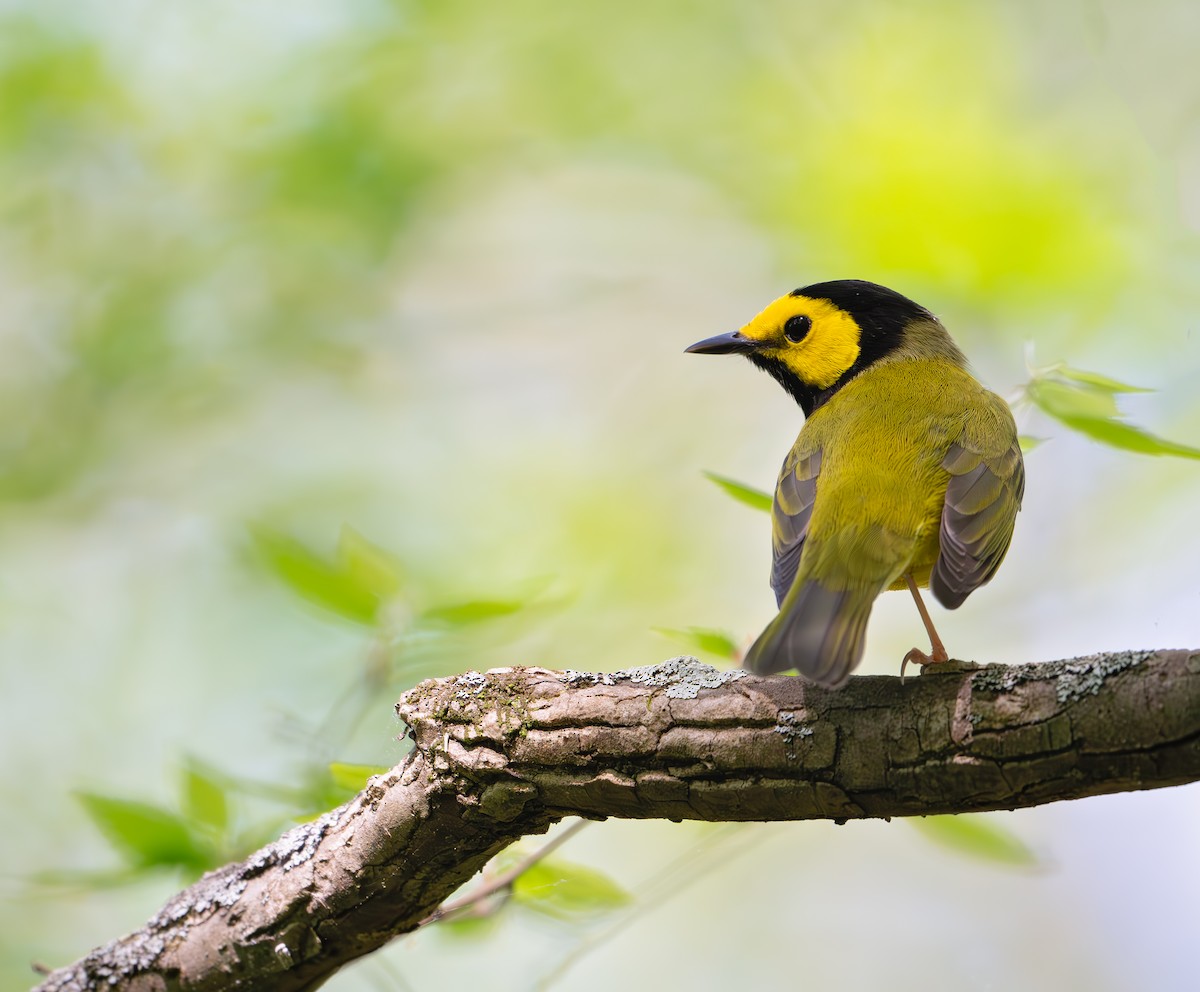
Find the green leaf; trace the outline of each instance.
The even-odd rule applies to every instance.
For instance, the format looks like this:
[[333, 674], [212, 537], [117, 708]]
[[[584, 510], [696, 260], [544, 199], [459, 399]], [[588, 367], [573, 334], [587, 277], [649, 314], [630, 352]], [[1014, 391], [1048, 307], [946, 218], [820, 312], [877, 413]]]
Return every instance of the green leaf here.
[[1028, 435], [1019, 435], [1018, 440], [1022, 453], [1027, 453], [1032, 451], [1043, 443], [1047, 439]]
[[163, 866], [180, 866], [192, 869], [208, 867], [211, 861], [209, 851], [199, 844], [183, 819], [171, 811], [145, 803], [115, 798], [93, 793], [77, 793], [77, 797], [94, 824], [131, 866], [142, 869]]
[[977, 858], [1013, 866], [1031, 867], [1038, 863], [1037, 857], [1017, 836], [993, 821], [976, 814], [968, 815], [961, 814], [914, 818], [910, 822], [929, 839], [943, 846]]
[[337, 558], [344, 572], [351, 576], [358, 586], [373, 593], [381, 600], [388, 600], [396, 596], [403, 584], [403, 569], [398, 559], [388, 551], [370, 541], [350, 526], [342, 526], [337, 551]]
[[301, 597], [345, 619], [372, 627], [381, 604], [380, 597], [363, 578], [344, 567], [325, 560], [291, 536], [263, 527], [252, 528], [252, 538], [261, 558], [276, 577]]
[[[1065, 425], [1101, 443], [1124, 450], [1151, 455], [1164, 455], [1200, 459], [1200, 449], [1161, 438], [1141, 428], [1123, 421], [1116, 404], [1115, 394], [1121, 392], [1147, 391], [1096, 374], [1058, 366], [1034, 378], [1026, 387], [1027, 397], [1046, 413]], [[1062, 381], [1053, 375], [1064, 377], [1069, 381]]]
[[606, 876], [590, 868], [558, 860], [544, 860], [534, 865], [520, 875], [513, 884], [513, 897], [515, 901], [533, 910], [562, 919], [609, 912], [628, 904], [631, 896]]
[[334, 784], [339, 788], [352, 793], [357, 793], [363, 789], [370, 777], [388, 771], [387, 767], [383, 766], [356, 764], [335, 762], [328, 765], [328, 770]]
[[224, 834], [228, 826], [228, 806], [226, 789], [213, 772], [194, 759], [187, 759], [182, 770], [182, 809], [184, 817], [188, 820], [212, 829], [219, 834]]
[[739, 645], [732, 635], [722, 630], [698, 627], [677, 628], [653, 627], [655, 632], [695, 651], [711, 654], [731, 660], [739, 660], [740, 655]]
[[1063, 365], [1053, 367], [1051, 371], [1066, 379], [1086, 385], [1096, 389], [1113, 393], [1149, 393], [1155, 390], [1127, 384], [1100, 374]]
[[736, 500], [755, 509], [770, 512], [773, 500], [769, 493], [746, 485], [735, 480], [705, 470], [704, 476], [717, 485], [729, 495]]
[[423, 619], [437, 623], [455, 626], [465, 625], [490, 620], [513, 614], [526, 607], [528, 600], [476, 600], [430, 608], [421, 615]]
[[436, 930], [441, 934], [464, 940], [480, 940], [491, 935], [497, 928], [500, 922], [500, 914], [496, 912], [477, 915], [472, 915], [464, 913], [451, 918], [438, 921]]
[[1053, 380], [1036, 378], [1026, 386], [1028, 397], [1046, 413], [1057, 419], [1086, 417], [1099, 419], [1117, 417], [1119, 413], [1113, 393], [1098, 391]]
[[553, 598], [545, 595], [554, 581], [552, 576], [536, 576], [520, 582], [513, 593], [504, 597], [484, 598], [439, 604], [425, 609], [419, 616], [419, 620], [432, 625], [446, 627], [464, 626], [503, 618], [535, 606], [544, 606], [554, 602]]
[[1081, 417], [1059, 417], [1064, 424], [1094, 439], [1110, 446], [1139, 453], [1159, 456], [1164, 455], [1200, 459], [1200, 449], [1184, 445], [1161, 438], [1133, 425], [1117, 420], [1106, 420]]

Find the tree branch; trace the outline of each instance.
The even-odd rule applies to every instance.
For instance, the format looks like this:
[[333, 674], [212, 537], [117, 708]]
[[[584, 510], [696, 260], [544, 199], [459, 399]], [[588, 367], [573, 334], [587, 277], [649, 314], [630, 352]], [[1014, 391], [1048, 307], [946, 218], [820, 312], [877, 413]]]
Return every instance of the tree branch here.
[[1024, 666], [937, 666], [921, 678], [857, 677], [839, 691], [821, 690], [793, 677], [758, 678], [742, 672], [719, 672], [688, 659], [606, 675], [517, 668], [426, 681], [405, 694], [396, 707], [416, 745], [409, 757], [344, 806], [289, 832], [245, 861], [210, 873], [169, 902], [145, 927], [48, 976], [38, 990], [118, 990], [315, 989], [341, 966], [418, 926], [496, 853], [522, 836], [540, 833], [564, 816], [736, 820], [887, 817], [1016, 808], [1113, 792], [1170, 786], [1200, 779], [1200, 651], [1143, 651]]

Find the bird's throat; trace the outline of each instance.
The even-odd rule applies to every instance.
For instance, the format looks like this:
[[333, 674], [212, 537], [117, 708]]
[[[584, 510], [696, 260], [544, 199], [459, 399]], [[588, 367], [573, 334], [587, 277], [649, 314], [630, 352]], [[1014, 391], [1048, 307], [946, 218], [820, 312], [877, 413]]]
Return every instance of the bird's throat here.
[[801, 408], [806, 418], [810, 416], [826, 402], [852, 377], [854, 370], [849, 371], [830, 386], [824, 388], [820, 388], [804, 382], [783, 362], [778, 359], [759, 354], [750, 354], [749, 358], [754, 364], [768, 373], [791, 395]]

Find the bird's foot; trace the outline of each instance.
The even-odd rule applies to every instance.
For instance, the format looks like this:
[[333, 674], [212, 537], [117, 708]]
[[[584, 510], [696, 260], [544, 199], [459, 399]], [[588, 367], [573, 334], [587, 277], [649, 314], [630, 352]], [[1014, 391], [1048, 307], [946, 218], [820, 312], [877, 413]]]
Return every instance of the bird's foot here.
[[945, 649], [939, 640], [932, 645], [932, 654], [927, 654], [915, 647], [904, 656], [901, 666], [900, 675], [903, 680], [908, 663], [915, 664], [923, 669], [928, 665], [940, 665], [948, 663], [950, 659]]

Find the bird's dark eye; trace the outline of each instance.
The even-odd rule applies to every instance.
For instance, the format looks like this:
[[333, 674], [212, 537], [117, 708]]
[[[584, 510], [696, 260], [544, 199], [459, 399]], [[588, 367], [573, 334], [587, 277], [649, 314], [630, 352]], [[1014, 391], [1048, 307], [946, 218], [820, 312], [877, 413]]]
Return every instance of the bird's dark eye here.
[[812, 324], [811, 318], [802, 314], [793, 316], [786, 321], [784, 325], [784, 334], [788, 341], [795, 343], [800, 342], [806, 335], [810, 329]]

